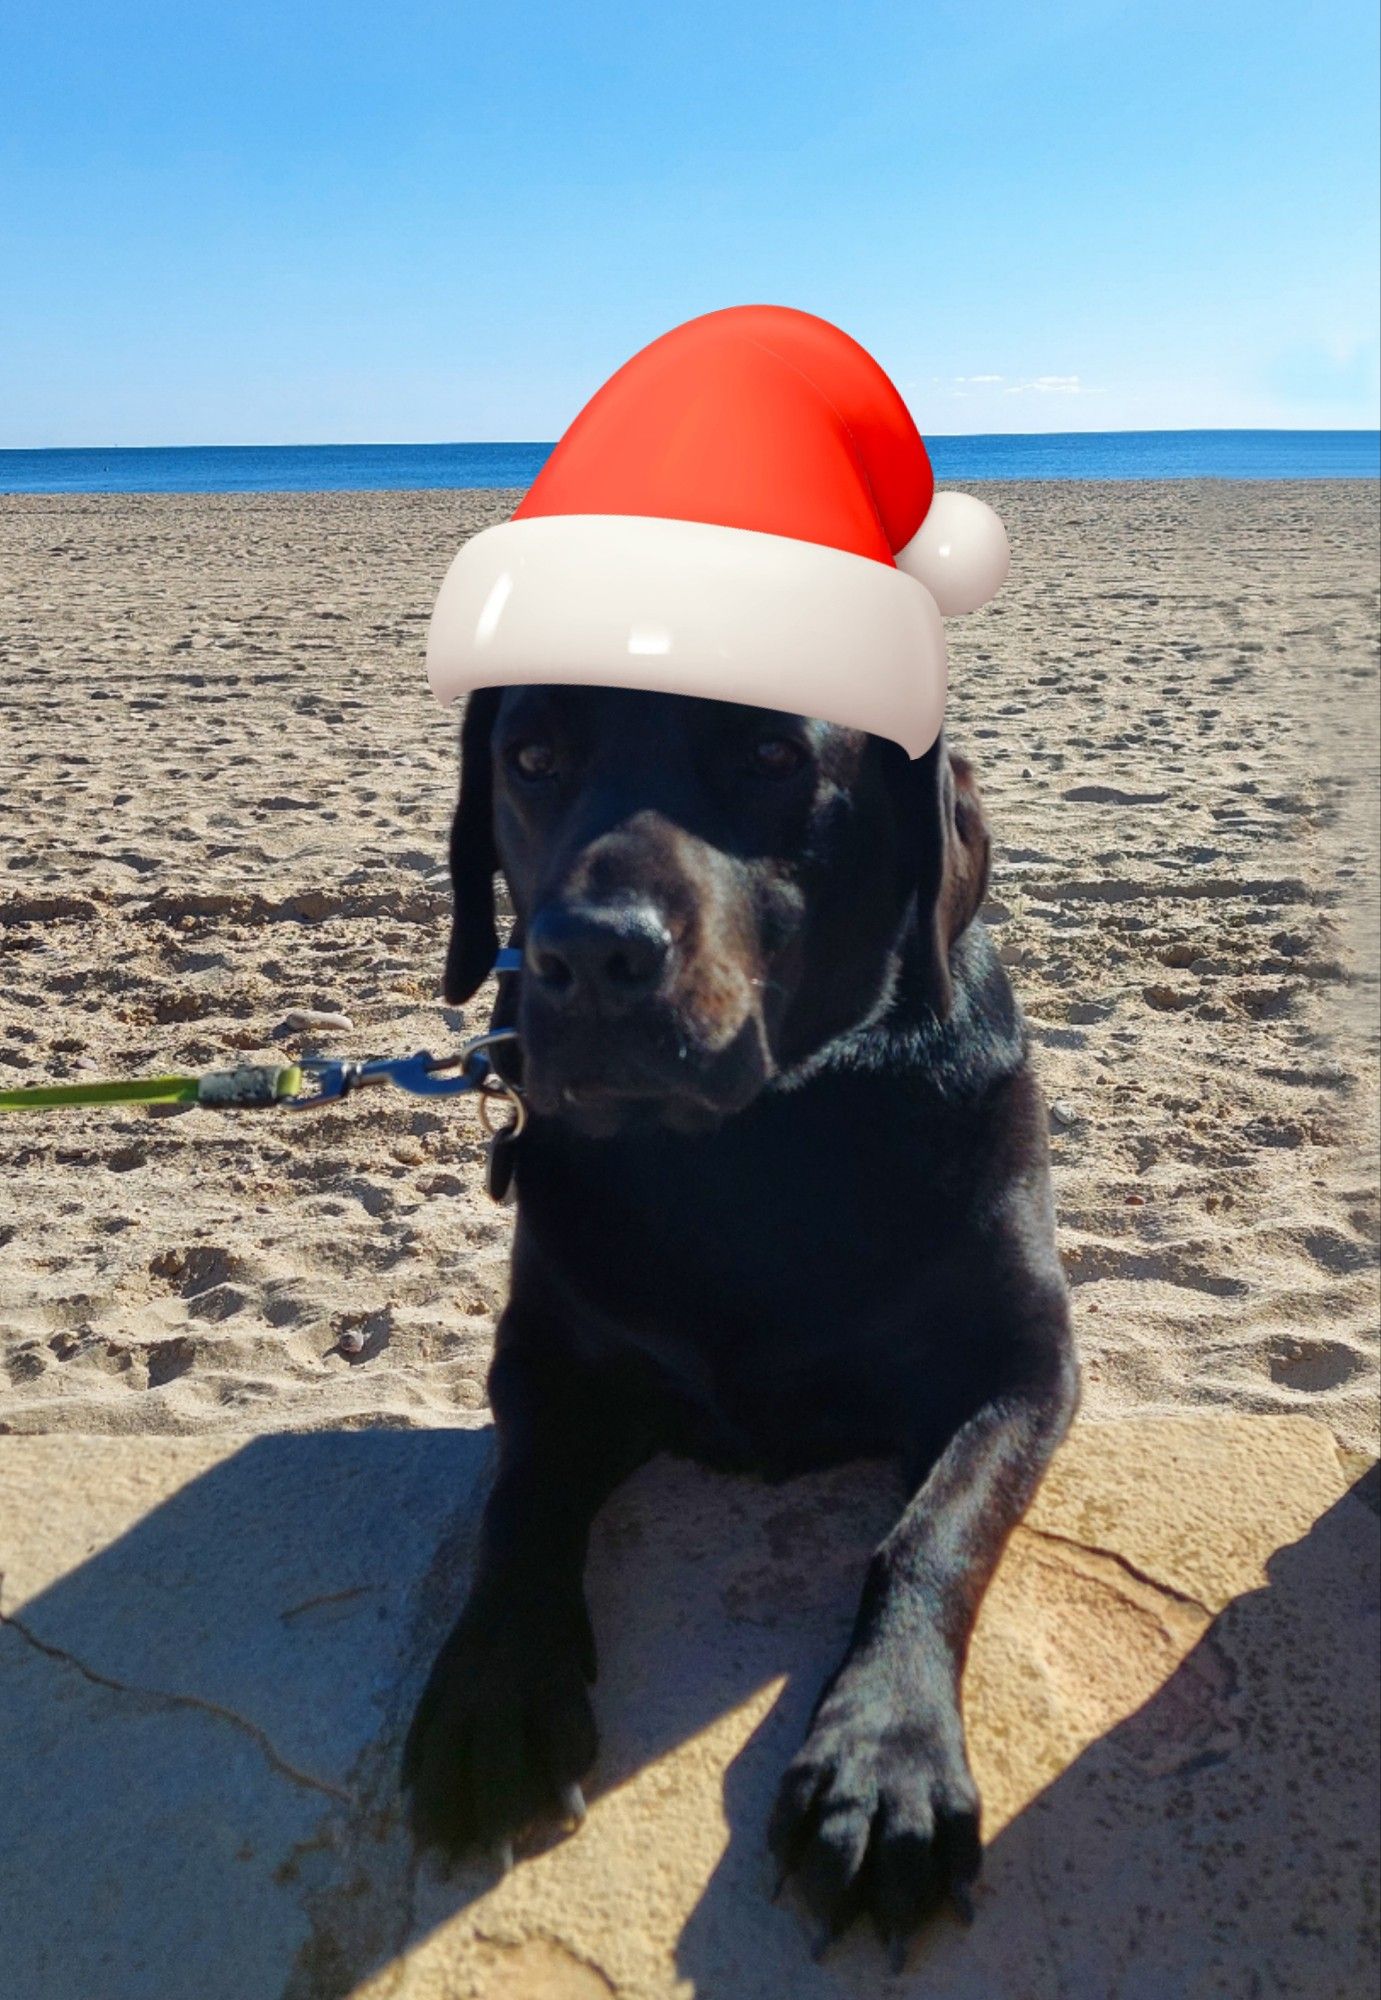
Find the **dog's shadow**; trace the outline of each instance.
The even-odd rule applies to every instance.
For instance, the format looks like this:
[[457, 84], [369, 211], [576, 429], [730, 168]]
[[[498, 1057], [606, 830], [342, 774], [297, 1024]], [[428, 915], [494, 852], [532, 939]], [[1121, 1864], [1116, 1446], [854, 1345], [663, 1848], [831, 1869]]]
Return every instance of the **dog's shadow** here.
[[[899, 1494], [885, 1471], [861, 1467], [775, 1488], [660, 1463], [610, 1504], [592, 1544], [589, 1591], [602, 1660], [596, 1702], [604, 1740], [594, 1793], [615, 1813], [671, 1752], [727, 1729], [701, 1760], [707, 1867], [676, 1947], [677, 1973], [702, 2000], [896, 1990], [973, 1996], [1369, 1990], [1364, 1834], [1375, 1768], [1365, 1721], [1357, 1501], [1347, 1500], [1271, 1563], [1271, 1585], [1231, 1604], [1199, 1642], [1216, 1656], [1212, 1676], [1187, 1659], [1145, 1707], [1099, 1739], [1003, 1830], [990, 1851], [978, 1926], [968, 1934], [942, 1919], [894, 1990], [871, 1939], [854, 1936], [817, 1965], [796, 1912], [771, 1905], [763, 1829], [777, 1780], [850, 1629], [865, 1552], [894, 1515]], [[26, 1601], [4, 1596], [0, 1914], [9, 1989], [26, 2000], [142, 2000], [194, 1991], [206, 2000], [336, 2000], [494, 1886], [492, 1874], [471, 1868], [444, 1882], [416, 1866], [398, 1811], [397, 1746], [431, 1656], [459, 1602], [489, 1461], [488, 1430], [272, 1435], [196, 1471], [143, 1514], [128, 1479], [100, 1508], [100, 1444], [72, 1447], [77, 1512], [126, 1514], [128, 1530]], [[1236, 1749], [1195, 1731], [1194, 1705], [1223, 1697], [1222, 1660], [1235, 1677]], [[600, 1868], [601, 1814], [569, 1849]]]

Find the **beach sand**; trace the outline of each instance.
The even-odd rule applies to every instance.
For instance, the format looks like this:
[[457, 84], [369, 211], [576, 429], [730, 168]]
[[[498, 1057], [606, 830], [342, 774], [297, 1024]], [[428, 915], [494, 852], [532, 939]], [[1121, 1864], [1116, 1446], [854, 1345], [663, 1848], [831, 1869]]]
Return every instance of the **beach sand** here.
[[[989, 920], [1026, 1008], [1051, 1115], [1060, 1233], [1094, 1416], [1203, 1408], [1313, 1414], [1357, 1453], [1377, 1444], [1376, 487], [1362, 484], [995, 486], [1014, 546], [1013, 580], [992, 607], [952, 628], [951, 740], [975, 759], [996, 841]], [[0, 697], [0, 1073], [8, 1083], [198, 1068], [317, 1049], [353, 1054], [443, 1047], [486, 1021], [488, 990], [458, 1015], [437, 1000], [448, 903], [443, 854], [455, 783], [455, 718], [431, 702], [421, 668], [426, 623], [439, 578], [466, 531], [504, 516], [514, 494], [331, 495], [0, 499], [5, 671]], [[485, 1200], [476, 1114], [381, 1091], [317, 1115], [86, 1111], [0, 1121], [0, 1428], [13, 1432], [141, 1433], [443, 1423], [479, 1410], [512, 1219]], [[348, 1016], [350, 1029], [288, 1026], [300, 1008]]]
[[[868, 1467], [774, 1488], [663, 1463], [646, 1468], [596, 1523], [589, 1568], [601, 1741], [586, 1827], [511, 1870], [418, 1866], [399, 1812], [398, 1744], [430, 1661], [457, 1609], [491, 1459], [484, 1382], [512, 1222], [485, 1199], [476, 1113], [377, 1090], [321, 1113], [95, 1110], [0, 1118], [0, 1841], [0, 1924], [10, 1988], [24, 2000], [154, 2000], [193, 1989], [208, 2000], [809, 2000], [1172, 1992], [1361, 2000], [1376, 1990], [1377, 1274], [1377, 489], [1372, 485], [997, 487], [1015, 549], [1009, 588], [952, 634], [951, 735], [977, 762], [996, 839], [990, 921], [1024, 1003], [1051, 1109], [1056, 1198], [1086, 1375], [1085, 1412], [1003, 1560], [975, 1634], [964, 1701], [990, 1846], [972, 1932], [941, 1918], [895, 1982], [861, 1926], [820, 1964], [789, 1896], [771, 1907], [762, 1834], [776, 1784], [853, 1621], [860, 1574], [900, 1495]], [[487, 992], [458, 1015], [438, 1003], [457, 724], [426, 693], [421, 652], [432, 596], [458, 539], [513, 495], [0, 499], [0, 1075], [5, 1083], [196, 1069], [294, 1053], [438, 1050], [487, 1020]]]

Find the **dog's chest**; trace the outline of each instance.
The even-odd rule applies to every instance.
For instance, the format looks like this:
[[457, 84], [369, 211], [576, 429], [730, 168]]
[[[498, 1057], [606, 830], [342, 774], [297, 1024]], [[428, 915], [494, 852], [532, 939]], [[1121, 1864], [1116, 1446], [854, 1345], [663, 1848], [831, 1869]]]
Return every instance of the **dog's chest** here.
[[784, 1469], [893, 1446], [899, 1409], [912, 1409], [930, 1374], [948, 1372], [940, 1351], [954, 1324], [947, 1272], [959, 1227], [953, 1203], [929, 1171], [924, 1148], [877, 1130], [791, 1116], [755, 1132], [751, 1126], [693, 1146], [583, 1148], [520, 1171], [521, 1219], [570, 1306], [568, 1335], [597, 1364], [630, 1364], [648, 1373], [684, 1434], [683, 1449], [726, 1464], [782, 1462]]

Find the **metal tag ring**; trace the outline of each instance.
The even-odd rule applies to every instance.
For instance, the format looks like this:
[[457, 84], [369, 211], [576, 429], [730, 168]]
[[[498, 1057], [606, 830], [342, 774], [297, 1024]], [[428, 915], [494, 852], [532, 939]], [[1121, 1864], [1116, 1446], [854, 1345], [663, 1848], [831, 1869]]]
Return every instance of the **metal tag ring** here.
[[[477, 1093], [480, 1120], [489, 1137], [517, 1138], [526, 1123], [526, 1108], [520, 1096], [497, 1079], [494, 1085], [487, 1083]], [[512, 1108], [512, 1118], [506, 1123], [499, 1123], [491, 1106], [495, 1099], [505, 1099]]]

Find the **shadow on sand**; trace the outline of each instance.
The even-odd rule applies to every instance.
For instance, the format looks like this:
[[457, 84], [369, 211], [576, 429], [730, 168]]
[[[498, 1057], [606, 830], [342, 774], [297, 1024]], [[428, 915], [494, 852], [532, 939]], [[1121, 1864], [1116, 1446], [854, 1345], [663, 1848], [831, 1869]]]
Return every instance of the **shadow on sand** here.
[[[71, 1473], [98, 1521], [102, 1479], [130, 1528], [17, 1606], [7, 1590], [0, 1641], [0, 1923], [7, 1990], [19, 2000], [334, 2000], [492, 1886], [482, 1870], [420, 1880], [400, 1824], [395, 1773], [400, 1736], [433, 1652], [460, 1600], [488, 1464], [488, 1430], [341, 1432], [263, 1437], [208, 1465], [203, 1447], [97, 1440], [72, 1442]], [[896, 1982], [864, 1935], [815, 1965], [794, 1912], [767, 1905], [763, 1827], [777, 1779], [850, 1627], [863, 1556], [896, 1507], [890, 1479], [866, 1467], [770, 1489], [665, 1463], [649, 1469], [605, 1511], [591, 1556], [591, 1603], [603, 1658], [596, 1702], [605, 1737], [595, 1792], [608, 1793], [783, 1676], [786, 1684], [722, 1777], [730, 1840], [681, 1929], [675, 1965], [701, 2000], [893, 1992], [1009, 2000], [1262, 1993], [1351, 2000], [1375, 1989], [1375, 1677], [1376, 1519], [1349, 1496], [1270, 1563], [1270, 1586], [1237, 1598], [1202, 1635], [1213, 1672], [1190, 1656], [1143, 1708], [1100, 1738], [1003, 1830], [990, 1849], [978, 1926], [967, 1934], [942, 1919]], [[121, 1488], [145, 1452], [162, 1481], [147, 1512]], [[1230, 1734], [1197, 1731], [1194, 1708], [1227, 1688]], [[0, 1525], [0, 1564], [10, 1535], [43, 1536], [43, 1493], [34, 1491], [35, 1519]]]

